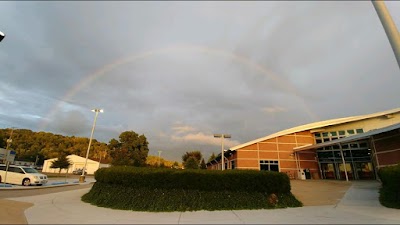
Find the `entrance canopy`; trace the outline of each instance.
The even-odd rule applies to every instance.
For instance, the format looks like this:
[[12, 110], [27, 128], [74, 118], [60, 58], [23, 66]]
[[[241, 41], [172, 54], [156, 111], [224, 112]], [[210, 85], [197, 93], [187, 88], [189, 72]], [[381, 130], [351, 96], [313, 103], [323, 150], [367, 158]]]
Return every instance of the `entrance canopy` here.
[[348, 137], [342, 138], [327, 142], [316, 144], [312, 144], [301, 146], [292, 149], [296, 152], [315, 149], [323, 147], [330, 146], [338, 144], [343, 144], [352, 142], [357, 141], [369, 139], [371, 136], [390, 131], [400, 128], [400, 123], [382, 128], [369, 131], [365, 133], [354, 135]]

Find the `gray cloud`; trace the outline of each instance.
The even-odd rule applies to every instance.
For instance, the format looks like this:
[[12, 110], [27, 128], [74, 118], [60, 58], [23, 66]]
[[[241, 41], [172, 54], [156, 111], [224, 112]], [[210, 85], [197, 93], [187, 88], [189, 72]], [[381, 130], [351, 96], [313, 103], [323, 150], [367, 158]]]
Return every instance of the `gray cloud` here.
[[[400, 93], [396, 85], [400, 82], [399, 69], [381, 24], [371, 2], [130, 2], [0, 2], [0, 29], [8, 35], [0, 45], [0, 62], [2, 66], [0, 90], [0, 127], [11, 126], [71, 135], [89, 136], [94, 114], [89, 110], [95, 107], [104, 108], [105, 113], [99, 115], [95, 133], [96, 139], [106, 142], [128, 129], [146, 135], [150, 143], [150, 155], [162, 150], [163, 157], [179, 161], [185, 151], [200, 150], [207, 156], [220, 150], [212, 138], [213, 133], [231, 133], [233, 143], [243, 143], [290, 127], [320, 120], [375, 112], [398, 107], [397, 97]], [[386, 2], [394, 18], [399, 25], [399, 2]], [[90, 82], [85, 83], [85, 79], [96, 74]]]
[[54, 129], [59, 130], [63, 133], [67, 134], [69, 136], [80, 136], [87, 133], [87, 130], [90, 130], [90, 121], [86, 119], [83, 113], [79, 111], [71, 111], [62, 113], [56, 115], [56, 118], [52, 119], [54, 120], [54, 124], [51, 126], [54, 126]]

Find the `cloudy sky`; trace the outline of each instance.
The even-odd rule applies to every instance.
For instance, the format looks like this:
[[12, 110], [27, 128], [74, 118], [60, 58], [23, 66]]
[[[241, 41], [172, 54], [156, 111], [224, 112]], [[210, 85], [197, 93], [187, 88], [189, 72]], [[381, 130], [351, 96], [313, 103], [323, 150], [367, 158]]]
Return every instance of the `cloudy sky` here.
[[[400, 72], [390, 45], [372, 4], [368, 1], [344, 2], [279, 2], [263, 1], [251, 2], [225, 1], [211, 2], [191, 1], [167, 2], [112, 1], [68, 2], [0, 1], [0, 30], [7, 35], [0, 45], [1, 80], [0, 85], [0, 128], [14, 127], [61, 134], [89, 137], [94, 116], [91, 108], [103, 108], [105, 112], [98, 116], [94, 138], [106, 143], [128, 129], [147, 136], [150, 146], [150, 154], [156, 155], [160, 149], [165, 159], [178, 160], [185, 151], [201, 150], [206, 158], [213, 152], [218, 153], [221, 141], [213, 138], [213, 133], [230, 133], [232, 138], [225, 141], [227, 148], [295, 126], [327, 119], [372, 113], [400, 107]], [[400, 22], [400, 2], [385, 2], [399, 28]]]

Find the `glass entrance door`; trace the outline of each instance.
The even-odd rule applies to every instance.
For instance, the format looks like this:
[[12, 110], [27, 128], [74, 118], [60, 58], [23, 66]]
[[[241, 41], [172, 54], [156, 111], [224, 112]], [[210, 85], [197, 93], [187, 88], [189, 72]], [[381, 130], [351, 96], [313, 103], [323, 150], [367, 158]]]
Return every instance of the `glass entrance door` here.
[[370, 179], [374, 179], [374, 175], [372, 163], [370, 162], [356, 162], [354, 163], [355, 167], [355, 170], [358, 177], [358, 179], [366, 180]]
[[321, 163], [321, 167], [323, 179], [336, 179], [336, 176], [335, 167], [333, 163]]
[[[353, 180], [354, 178], [353, 171], [351, 163], [345, 163], [347, 175], [349, 180]], [[340, 179], [345, 180], [346, 178], [345, 170], [343, 164], [344, 163], [338, 163], [339, 171], [339, 173]]]

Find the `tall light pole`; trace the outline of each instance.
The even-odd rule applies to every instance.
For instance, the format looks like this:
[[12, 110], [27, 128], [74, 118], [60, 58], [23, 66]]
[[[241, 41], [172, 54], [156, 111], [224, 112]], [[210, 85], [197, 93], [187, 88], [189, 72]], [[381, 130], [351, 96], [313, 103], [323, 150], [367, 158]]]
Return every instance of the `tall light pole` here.
[[222, 168], [221, 166], [222, 170], [226, 169], [224, 167], [224, 138], [231, 138], [231, 135], [229, 134], [214, 134], [214, 137], [217, 138], [221, 138], [221, 160], [222, 166], [221, 164]]
[[387, 9], [383, 0], [372, 0], [372, 3], [378, 15], [388, 38], [395, 56], [397, 60], [398, 65], [400, 68], [400, 35], [394, 22], [388, 10]]
[[162, 151], [158, 151], [158, 165], [160, 168], [160, 160], [161, 160], [160, 156]]
[[93, 109], [92, 112], [95, 112], [95, 115], [93, 124], [90, 138], [88, 148], [86, 153], [86, 157], [84, 165], [82, 172], [82, 174], [79, 179], [80, 184], [81, 183], [85, 182], [85, 172], [88, 158], [91, 144], [95, 127], [97, 118], [99, 112], [103, 113], [103, 109]]

